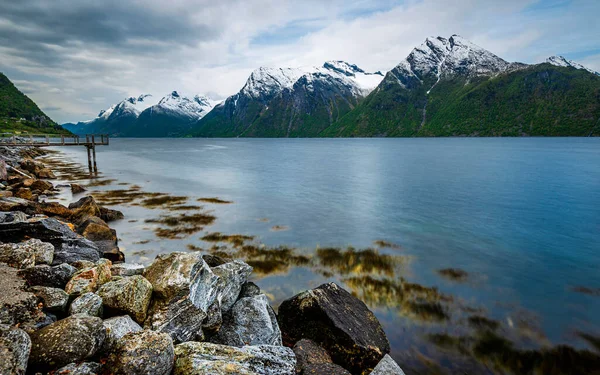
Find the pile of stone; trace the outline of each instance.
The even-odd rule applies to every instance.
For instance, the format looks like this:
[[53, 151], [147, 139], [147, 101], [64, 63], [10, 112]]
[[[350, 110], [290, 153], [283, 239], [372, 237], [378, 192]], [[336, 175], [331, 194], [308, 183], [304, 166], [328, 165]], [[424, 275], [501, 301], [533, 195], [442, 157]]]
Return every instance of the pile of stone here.
[[389, 344], [378, 321], [363, 303], [335, 284], [327, 284], [298, 295], [282, 303], [278, 317], [260, 289], [247, 280], [253, 268], [239, 260], [229, 261], [213, 256], [181, 252], [159, 255], [149, 267], [127, 263], [114, 264], [104, 257], [94, 261], [82, 258], [54, 265], [54, 245], [35, 239], [24, 242], [0, 245], [0, 305], [0, 353], [4, 361], [5, 373], [48, 372], [79, 374], [307, 374], [403, 374], [388, 355]]
[[0, 374], [46, 373], [80, 375], [101, 374], [371, 374], [404, 374], [389, 355], [390, 345], [379, 322], [363, 303], [335, 284], [330, 283], [297, 295], [282, 303], [277, 315], [257, 285], [248, 281], [253, 268], [241, 260], [226, 260], [216, 256], [182, 252], [159, 255], [149, 267], [125, 263], [116, 243], [116, 233], [105, 223], [123, 216], [118, 212], [98, 206], [92, 197], [84, 197], [67, 207], [40, 201], [39, 195], [53, 190], [52, 185], [33, 190], [44, 181], [13, 177], [5, 187], [11, 192], [27, 187], [33, 197], [21, 198], [4, 195], [0, 199], [0, 353]]

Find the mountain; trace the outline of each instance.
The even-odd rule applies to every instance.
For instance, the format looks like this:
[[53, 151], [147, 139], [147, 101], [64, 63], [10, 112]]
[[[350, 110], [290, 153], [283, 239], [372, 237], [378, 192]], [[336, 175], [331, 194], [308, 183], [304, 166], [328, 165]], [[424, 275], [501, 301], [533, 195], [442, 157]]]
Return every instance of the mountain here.
[[52, 134], [68, 134], [69, 132], [63, 129], [53, 121], [28, 97], [16, 88], [14, 85], [4, 74], [0, 73], [0, 133], [10, 133], [19, 132], [23, 133]]
[[173, 91], [171, 94], [161, 99], [157, 104], [150, 107], [143, 111], [139, 116], [134, 126], [125, 133], [126, 136], [153, 137], [176, 136], [184, 135], [191, 130], [191, 126], [197, 121], [205, 116], [213, 107], [215, 102], [204, 96], [197, 95], [192, 99], [180, 96], [177, 91]]
[[531, 65], [509, 62], [457, 35], [447, 38], [429, 38], [387, 74], [380, 84], [355, 108], [319, 134], [327, 137], [424, 136], [523, 136], [527, 135], [570, 136], [600, 135], [600, 77], [579, 65], [561, 58], [550, 58], [546, 63]]
[[329, 61], [318, 67], [290, 68], [272, 68], [262, 67], [252, 72], [243, 88], [236, 94], [228, 98], [195, 124], [190, 134], [194, 136], [219, 137], [243, 136], [250, 137], [309, 137], [317, 135], [355, 107], [384, 78], [381, 72], [369, 73], [354, 65], [341, 61]]
[[556, 66], [567, 67], [571, 67], [577, 69], [582, 69], [594, 74], [600, 76], [600, 73], [599, 73], [584, 66], [576, 62], [567, 59], [562, 56], [552, 56], [547, 59], [546, 62]]
[[176, 90], [162, 98], [157, 103], [152, 95], [144, 94], [137, 97], [130, 97], [100, 112], [95, 119], [74, 124], [70, 123], [65, 124], [61, 126], [78, 134], [104, 133], [113, 136], [138, 137], [155, 137], [178, 136], [182, 135], [189, 130], [191, 124], [195, 122], [211, 110], [215, 102], [203, 96], [196, 95], [193, 99], [181, 96]]

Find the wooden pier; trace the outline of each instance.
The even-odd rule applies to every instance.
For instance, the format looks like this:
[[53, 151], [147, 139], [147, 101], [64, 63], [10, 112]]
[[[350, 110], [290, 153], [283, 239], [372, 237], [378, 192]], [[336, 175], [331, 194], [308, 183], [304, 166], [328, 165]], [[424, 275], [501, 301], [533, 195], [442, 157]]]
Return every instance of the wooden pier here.
[[96, 153], [95, 146], [109, 146], [109, 138], [108, 134], [89, 135], [85, 135], [85, 138], [77, 135], [66, 135], [28, 134], [18, 135], [10, 133], [0, 133], [0, 139], [4, 139], [0, 142], [0, 146], [4, 146], [21, 147], [25, 146], [34, 147], [51, 147], [74, 146], [85, 146], [87, 150], [88, 166], [90, 173], [97, 173]]

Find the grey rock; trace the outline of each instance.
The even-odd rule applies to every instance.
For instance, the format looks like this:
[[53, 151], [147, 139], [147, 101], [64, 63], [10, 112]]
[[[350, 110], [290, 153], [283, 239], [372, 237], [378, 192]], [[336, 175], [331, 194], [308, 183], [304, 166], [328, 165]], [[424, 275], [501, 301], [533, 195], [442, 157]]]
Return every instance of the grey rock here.
[[164, 254], [158, 255], [152, 264], [144, 272], [144, 276], [152, 283], [155, 294], [164, 300], [170, 300], [183, 294], [188, 294], [193, 303], [205, 312], [219, 294], [216, 288], [218, 277], [214, 275], [209, 266], [205, 263], [200, 254], [178, 252], [174, 252], [169, 254]]
[[93, 356], [101, 346], [105, 338], [106, 333], [101, 319], [83, 314], [77, 314], [66, 318], [43, 328], [31, 334], [32, 347], [29, 364], [37, 370], [46, 371], [55, 368], [64, 366], [70, 363], [82, 361]]
[[231, 374], [262, 375], [295, 375], [295, 357], [293, 351], [287, 347], [263, 345], [238, 348], [210, 343], [192, 342], [186, 342], [175, 347], [176, 359], [174, 369], [174, 375], [227, 375]]
[[252, 271], [252, 267], [240, 260], [236, 260], [213, 268], [212, 272], [220, 278], [218, 285], [222, 312], [223, 311], [228, 311], [238, 299], [242, 286], [247, 280]]
[[243, 284], [239, 294], [238, 299], [240, 299], [246, 297], [251, 297], [256, 296], [261, 294], [261, 290], [260, 289], [255, 283], [251, 282], [247, 282]]
[[142, 275], [144, 271], [145, 267], [141, 264], [129, 263], [120, 263], [112, 265], [111, 271], [113, 276], [122, 276], [126, 277], [127, 276]]
[[14, 244], [10, 243], [0, 244], [0, 262], [6, 263], [12, 267], [21, 268], [33, 267], [37, 264], [51, 264], [54, 256], [54, 248], [52, 244], [43, 242], [37, 239], [30, 239], [24, 242]]
[[30, 286], [45, 286], [59, 288], [64, 288], [77, 269], [68, 264], [65, 263], [51, 267], [47, 265], [38, 265], [34, 267], [30, 267], [19, 271], [19, 275], [25, 279]]
[[0, 224], [8, 223], [12, 223], [23, 222], [27, 221], [27, 217], [25, 213], [17, 211], [13, 212], [0, 212]]
[[106, 337], [103, 348], [103, 352], [109, 352], [113, 350], [120, 339], [127, 334], [133, 332], [137, 332], [142, 331], [142, 327], [137, 323], [128, 315], [121, 316], [110, 318], [103, 321], [106, 331]]
[[26, 372], [28, 360], [31, 348], [31, 341], [29, 335], [23, 330], [16, 328], [12, 328], [7, 325], [0, 325], [0, 374], [5, 375], [13, 374], [18, 375], [24, 375]]
[[387, 354], [383, 358], [377, 365], [369, 375], [405, 375], [403, 371], [397, 363]]
[[97, 293], [102, 298], [106, 314], [111, 315], [121, 315], [124, 313], [132, 316], [138, 323], [143, 323], [145, 319], [152, 295], [152, 284], [142, 276], [137, 275], [128, 277], [115, 281], [111, 281], [101, 286]]
[[44, 317], [43, 319], [37, 321], [34, 326], [34, 330], [38, 330], [47, 326], [57, 321], [58, 320], [56, 316], [56, 315], [53, 314], [48, 312], [45, 312]]
[[102, 253], [96, 245], [91, 241], [84, 238], [74, 238], [70, 239], [64, 239], [59, 245], [59, 247], [55, 247], [55, 256], [53, 264], [68, 263], [73, 263], [80, 260], [85, 260], [93, 262], [97, 262], [101, 257]]
[[237, 301], [233, 307], [224, 317], [221, 327], [216, 335], [209, 340], [214, 343], [232, 346], [241, 347], [245, 345], [282, 345], [281, 333], [278, 326], [276, 315], [271, 307], [267, 298], [264, 294], [252, 297], [246, 297]]
[[386, 353], [390, 353], [390, 344], [380, 323], [376, 317], [367, 307], [364, 303], [334, 283], [328, 283], [311, 290], [306, 291], [282, 302], [278, 310], [278, 322], [281, 330], [284, 345], [290, 346], [303, 338], [311, 339], [328, 351], [335, 363], [347, 369], [352, 373], [361, 373], [376, 366]]
[[305, 366], [300, 374], [301, 375], [353, 375], [348, 371], [339, 365], [332, 363], [321, 363], [319, 364], [310, 364]]
[[102, 317], [103, 309], [103, 302], [101, 297], [94, 293], [88, 292], [76, 298], [71, 304], [69, 308], [69, 315], [82, 314], [86, 314], [91, 316]]
[[155, 331], [163, 332], [169, 334], [175, 343], [184, 342], [192, 340], [197, 334], [202, 332], [202, 325], [207, 315], [204, 311], [195, 306], [190, 299], [185, 296], [168, 301], [164, 301], [159, 299], [155, 299], [148, 313], [148, 317], [144, 326]]
[[144, 375], [148, 374], [159, 375], [167, 375], [171, 373], [173, 367], [174, 357], [174, 349], [172, 341], [168, 334], [151, 331], [140, 331], [126, 334], [121, 338], [113, 351], [109, 356], [105, 367], [109, 373], [117, 375]]
[[69, 300], [69, 296], [64, 290], [59, 288], [38, 286], [34, 286], [29, 289], [38, 297], [41, 298], [43, 302], [44, 308], [50, 311], [54, 311], [58, 312], [65, 311]]
[[99, 375], [102, 369], [102, 365], [98, 363], [92, 362], [83, 362], [81, 363], [71, 363], [57, 370], [55, 373], [59, 375]]

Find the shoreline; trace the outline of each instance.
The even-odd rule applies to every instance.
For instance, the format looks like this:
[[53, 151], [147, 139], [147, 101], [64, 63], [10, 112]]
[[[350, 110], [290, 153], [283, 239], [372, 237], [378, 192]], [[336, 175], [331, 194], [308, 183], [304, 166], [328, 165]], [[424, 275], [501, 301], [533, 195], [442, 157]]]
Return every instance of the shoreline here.
[[[10, 161], [21, 165], [34, 178], [8, 176], [9, 189], [2, 188], [0, 209], [3, 213], [0, 228], [4, 244], [0, 248], [0, 273], [14, 284], [6, 287], [18, 300], [2, 300], [0, 337], [20, 337], [16, 344], [0, 341], [0, 348], [7, 347], [13, 354], [8, 358], [9, 373], [56, 370], [61, 373], [137, 373], [188, 374], [230, 373], [231, 368], [258, 374], [285, 374], [335, 371], [340, 374], [350, 374], [340, 363], [351, 368], [353, 374], [404, 373], [389, 355], [389, 343], [380, 324], [367, 306], [334, 283], [325, 284], [307, 293], [295, 296], [284, 302], [290, 304], [309, 298], [320, 310], [320, 315], [310, 311], [298, 314], [303, 304], [291, 309], [288, 316], [276, 316], [266, 297], [254, 283], [247, 281], [253, 268], [243, 261], [195, 252], [175, 252], [158, 256], [149, 267], [127, 263], [124, 254], [119, 250], [117, 233], [106, 223], [126, 218], [121, 212], [102, 206], [78, 184], [69, 185], [73, 192], [82, 193], [83, 197], [67, 206], [44, 201], [56, 193], [56, 187], [40, 178], [55, 178], [54, 173], [38, 161], [28, 161], [27, 157], [39, 157], [47, 153], [25, 149]], [[321, 315], [329, 316], [351, 304], [355, 320], [327, 321]], [[327, 325], [327, 334], [317, 330], [309, 338], [302, 330], [311, 323]], [[133, 361], [137, 356], [159, 347], [160, 357]], [[156, 195], [148, 199], [159, 205], [172, 200]], [[358, 328], [371, 325], [373, 329], [362, 334]], [[332, 306], [330, 297], [335, 295], [338, 301]], [[296, 319], [306, 319], [300, 327]], [[345, 336], [343, 343], [337, 336]]]
[[[254, 268], [254, 272], [262, 272], [280, 264], [290, 267], [290, 260], [312, 267], [321, 267], [320, 272], [334, 272], [343, 276], [353, 265], [362, 267], [366, 264], [377, 265], [376, 272], [390, 272], [387, 267], [397, 261], [382, 254], [365, 252], [364, 249], [351, 252], [346, 249], [323, 248], [313, 259], [304, 259], [292, 249], [276, 248], [262, 248], [258, 246], [250, 246], [238, 235], [224, 235], [223, 242], [230, 243], [235, 252], [220, 252], [219, 248], [205, 250], [208, 256], [233, 260], [233, 254], [240, 255], [238, 259], [246, 259]], [[357, 295], [357, 290], [363, 292], [358, 294], [360, 299], [372, 305], [378, 305], [377, 299], [396, 300], [395, 304], [402, 302], [405, 314], [424, 314], [431, 319], [440, 319], [443, 323], [445, 314], [450, 314], [446, 307], [438, 308], [436, 303], [445, 303], [446, 296], [429, 287], [425, 287], [404, 281], [388, 285], [386, 294], [378, 295], [384, 284], [367, 274], [358, 278], [347, 279], [344, 283], [351, 281], [366, 288], [351, 288], [352, 294]], [[458, 341], [461, 337], [449, 333], [431, 335], [430, 340], [437, 346], [450, 349], [464, 345], [479, 345], [485, 340], [502, 338], [507, 345], [510, 341], [493, 332], [499, 328], [498, 323], [484, 316], [472, 315], [468, 323], [476, 328], [479, 335], [489, 332], [491, 336], [483, 336], [472, 343]], [[595, 368], [596, 358], [587, 350], [574, 350], [567, 353], [554, 352], [555, 348], [549, 350], [535, 351], [543, 363], [547, 361], [556, 362], [558, 366], [565, 365], [566, 356], [574, 356], [580, 360], [586, 368]], [[491, 355], [477, 360], [492, 361], [493, 365], [503, 367], [504, 363], [493, 360], [497, 353], [506, 352], [510, 357], [522, 358], [526, 353], [508, 347], [500, 346], [492, 349]], [[128, 204], [170, 195], [161, 193], [149, 193], [139, 189], [133, 189], [132, 196], [127, 197]], [[459, 270], [450, 268], [442, 270], [446, 277], [458, 279], [469, 277]], [[91, 187], [104, 187], [107, 181], [117, 182], [109, 178], [100, 177]], [[106, 204], [124, 199], [122, 196], [103, 196]], [[166, 200], [167, 206], [177, 207], [186, 204], [181, 201], [174, 203], [170, 198]], [[60, 205], [51, 205], [53, 211], [47, 211], [54, 215], [61, 210]], [[169, 212], [177, 216], [182, 216], [177, 208]], [[402, 295], [407, 293], [409, 297], [404, 304]], [[75, 166], [64, 165], [67, 170]], [[195, 249], [186, 249], [196, 254]], [[423, 303], [428, 301], [434, 302], [429, 305]], [[375, 295], [365, 294], [366, 290]], [[594, 337], [590, 335], [589, 339], [593, 342]], [[97, 203], [102, 203], [103, 199], [99, 199]], [[126, 189], [131, 186], [123, 185]], [[179, 230], [175, 229], [177, 235]], [[357, 262], [352, 263], [351, 259]]]

